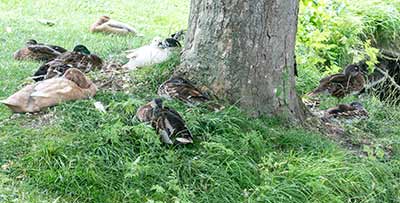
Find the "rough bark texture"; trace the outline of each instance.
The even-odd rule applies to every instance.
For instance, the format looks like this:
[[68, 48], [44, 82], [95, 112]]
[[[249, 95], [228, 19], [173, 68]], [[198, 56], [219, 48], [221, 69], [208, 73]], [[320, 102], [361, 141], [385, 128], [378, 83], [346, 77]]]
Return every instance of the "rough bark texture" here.
[[304, 120], [305, 111], [295, 91], [294, 60], [295, 35], [297, 30], [298, 0], [192, 0], [190, 13], [189, 24], [181, 66], [176, 70], [175, 74], [184, 76], [208, 87], [220, 98], [224, 98], [239, 105], [253, 116], [268, 115], [278, 115], [293, 120]]

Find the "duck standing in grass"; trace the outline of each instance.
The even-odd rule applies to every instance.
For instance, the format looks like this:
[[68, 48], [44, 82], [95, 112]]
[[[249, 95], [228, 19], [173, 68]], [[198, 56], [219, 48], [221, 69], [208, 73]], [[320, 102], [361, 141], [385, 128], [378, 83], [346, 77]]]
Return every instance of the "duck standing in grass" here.
[[188, 144], [193, 143], [193, 138], [183, 119], [178, 112], [173, 109], [163, 106], [162, 99], [155, 99], [143, 106], [138, 109], [136, 116], [140, 121], [145, 122], [151, 122], [153, 127], [160, 136], [162, 142], [169, 144]]
[[137, 33], [135, 29], [131, 26], [121, 22], [113, 20], [110, 17], [106, 16], [101, 16], [95, 23], [91, 25], [90, 30], [92, 32], [101, 32], [117, 34], [130, 34], [137, 35]]
[[17, 51], [13, 54], [14, 59], [19, 60], [27, 60], [32, 59], [30, 60], [47, 61], [52, 60], [57, 57], [63, 53], [67, 51], [67, 50], [59, 46], [41, 43], [38, 43], [36, 40], [32, 39], [28, 41], [27, 40], [25, 47], [22, 48]]
[[190, 106], [194, 106], [199, 104], [205, 102], [209, 101], [211, 99], [206, 95], [204, 94], [191, 83], [187, 80], [181, 77], [175, 76], [176, 77], [171, 77], [171, 78], [160, 85], [157, 92], [159, 96], [168, 99], [177, 99], [185, 103]]
[[364, 76], [359, 66], [355, 64], [347, 66], [344, 72], [328, 76], [320, 80], [320, 84], [315, 90], [308, 94], [308, 95], [312, 97], [318, 94], [323, 93], [328, 93], [333, 96], [340, 99], [353, 92], [357, 92], [362, 90], [364, 86], [365, 82]]
[[325, 113], [324, 117], [327, 118], [335, 117], [335, 118], [339, 117], [343, 117], [347, 118], [356, 117], [360, 118], [364, 117], [368, 117], [368, 113], [361, 103], [357, 102], [353, 102], [349, 104], [340, 104], [337, 106], [326, 110]]
[[176, 35], [175, 38], [171, 37], [163, 40], [159, 37], [154, 38], [150, 44], [136, 49], [125, 51], [128, 53], [126, 57], [129, 59], [129, 62], [122, 67], [132, 70], [135, 70], [142, 67], [149, 66], [161, 63], [169, 59], [172, 54], [172, 51], [177, 47], [181, 47], [180, 42], [176, 39], [180, 36]]
[[68, 69], [73, 67], [78, 69], [83, 72], [86, 73], [94, 69], [101, 69], [103, 65], [103, 60], [95, 54], [91, 54], [89, 50], [85, 46], [81, 45], [76, 45], [72, 52], [66, 52], [62, 54], [53, 60], [46, 63], [39, 67], [39, 69], [35, 72], [34, 77], [34, 81], [39, 81], [63, 75]]
[[46, 80], [30, 85], [26, 86], [8, 98], [0, 102], [6, 105], [14, 112], [20, 113], [31, 112], [38, 112], [47, 107], [53, 106], [67, 101], [83, 99], [95, 96], [97, 90], [96, 86], [79, 70], [75, 68], [71, 68], [67, 70], [63, 76]]

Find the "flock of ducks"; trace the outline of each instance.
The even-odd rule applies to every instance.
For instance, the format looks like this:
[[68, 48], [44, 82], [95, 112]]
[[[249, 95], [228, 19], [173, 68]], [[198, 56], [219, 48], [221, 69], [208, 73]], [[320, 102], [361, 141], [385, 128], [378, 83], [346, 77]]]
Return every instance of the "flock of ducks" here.
[[[92, 71], [111, 66], [98, 56], [90, 52], [88, 48], [83, 45], [76, 45], [71, 52], [62, 47], [43, 43], [39, 43], [35, 40], [29, 40], [24, 47], [14, 53], [14, 59], [19, 60], [35, 60], [43, 62], [31, 78], [36, 82], [26, 86], [1, 102], [6, 105], [14, 112], [21, 113], [42, 111], [44, 109], [67, 101], [83, 99], [94, 97], [98, 89], [95, 84], [84, 74]], [[195, 106], [213, 100], [207, 94], [182, 77], [173, 76], [160, 85], [157, 91], [159, 97], [142, 106], [137, 110], [136, 117], [140, 122], [149, 123], [160, 136], [161, 141], [168, 144], [188, 144], [193, 143], [193, 137], [182, 116], [175, 110], [163, 105], [162, 97], [169, 100], [174, 99], [181, 101], [189, 106]], [[121, 67], [130, 70], [135, 70], [140, 67], [149, 66], [163, 62], [169, 58], [176, 47], [181, 47], [180, 41], [183, 37], [184, 31], [180, 31], [163, 40], [158, 37], [154, 38], [151, 43], [136, 49], [126, 51], [129, 62]], [[360, 91], [363, 87], [365, 82], [363, 74], [358, 65], [349, 65], [342, 73], [331, 75], [322, 79], [319, 86], [308, 95], [313, 96], [326, 92], [337, 98], [341, 98], [355, 91]], [[137, 31], [132, 27], [124, 23], [110, 19], [107, 15], [102, 17], [89, 27], [91, 32], [101, 32], [117, 34], [127, 34], [138, 35]], [[326, 111], [331, 116], [343, 115], [351, 112], [362, 111], [363, 107], [360, 103], [355, 102], [348, 105], [344, 104]], [[219, 110], [224, 107], [217, 104], [213, 105], [209, 104], [210, 109]]]
[[[29, 40], [24, 47], [16, 51], [13, 56], [17, 60], [34, 60], [42, 62], [32, 77], [35, 82], [22, 88], [6, 99], [0, 102], [6, 105], [15, 113], [29, 113], [38, 112], [55, 105], [68, 101], [84, 99], [94, 97], [99, 88], [84, 74], [92, 71], [113, 68], [118, 69], [135, 70], [145, 66], [149, 66], [163, 62], [170, 58], [174, 49], [181, 46], [180, 40], [182, 40], [184, 34], [182, 30], [164, 39], [157, 37], [153, 39], [151, 43], [136, 49], [126, 51], [129, 62], [122, 66], [114, 63], [108, 63], [93, 53], [84, 45], [76, 45], [71, 52], [60, 46], [37, 42], [36, 40]], [[151, 124], [158, 134], [163, 142], [169, 144], [186, 144], [193, 143], [193, 137], [182, 116], [174, 109], [164, 106], [161, 98], [156, 98], [141, 107], [137, 111], [136, 116], [139, 121]], [[171, 77], [158, 88], [158, 95], [163, 98], [168, 99], [177, 99], [191, 106], [212, 100], [207, 95], [197, 88], [190, 82], [180, 77]], [[107, 16], [101, 16], [89, 29], [90, 32], [101, 32], [117, 34], [125, 34], [138, 35], [137, 31], [132, 27], [127, 24], [117, 21], [111, 19]]]

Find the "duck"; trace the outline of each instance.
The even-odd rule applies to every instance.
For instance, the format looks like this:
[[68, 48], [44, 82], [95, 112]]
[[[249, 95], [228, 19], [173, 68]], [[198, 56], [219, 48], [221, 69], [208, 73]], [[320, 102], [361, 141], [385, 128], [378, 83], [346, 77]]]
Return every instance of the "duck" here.
[[1, 101], [0, 102], [6, 105], [15, 113], [29, 113], [38, 112], [48, 107], [54, 106], [67, 101], [77, 100], [89, 98], [95, 96], [97, 89], [95, 85], [77, 68], [69, 68], [62, 77], [53, 78], [35, 83], [24, 87], [6, 99]]
[[158, 96], [169, 100], [176, 99], [177, 99], [181, 101], [190, 106], [194, 106], [205, 102], [210, 101], [210, 99], [207, 95], [203, 93], [190, 82], [187, 80], [179, 76], [172, 76], [172, 77], [160, 85], [157, 92]]
[[328, 93], [332, 96], [340, 99], [351, 93], [361, 91], [365, 85], [365, 81], [363, 72], [361, 68], [356, 64], [351, 64], [346, 67], [343, 73], [334, 74], [326, 77], [320, 80], [318, 87], [308, 94], [308, 96], [313, 97], [321, 93]]
[[368, 113], [361, 103], [357, 102], [352, 102], [349, 104], [340, 104], [335, 107], [330, 108], [325, 111], [325, 115], [324, 116], [325, 118], [329, 118], [333, 117], [335, 118], [340, 117], [344, 117], [348, 118], [353, 117], [357, 117], [361, 118], [364, 117], [368, 117]]
[[108, 16], [101, 16], [97, 21], [90, 26], [90, 32], [101, 32], [117, 34], [130, 34], [137, 35], [137, 31], [131, 26], [127, 24], [114, 20], [113, 20]]
[[101, 69], [103, 65], [103, 60], [96, 55], [91, 53], [86, 46], [82, 45], [78, 45], [74, 47], [73, 52], [66, 52], [60, 55], [54, 59], [41, 65], [37, 71], [34, 74], [33, 78], [35, 81], [39, 81], [63, 75], [65, 71], [72, 67], [77, 68], [83, 72], [86, 73], [94, 69]]
[[[141, 122], [146, 123], [150, 123], [153, 119], [154, 121], [154, 110], [157, 106], [157, 103], [160, 103], [159, 99], [153, 99], [153, 100], [138, 108], [138, 109], [135, 116]], [[175, 111], [175, 110], [165, 106], [163, 106], [163, 108], [174, 113], [182, 119], [178, 112]]]
[[160, 136], [161, 142], [171, 145], [184, 145], [193, 143], [193, 137], [190, 131], [187, 127], [185, 121], [179, 113], [173, 109], [163, 106], [163, 101], [159, 98], [153, 100], [151, 104], [152, 110], [152, 116], [151, 124], [152, 126]]
[[40, 43], [33, 39], [31, 39], [26, 42], [25, 47], [22, 48], [16, 51], [13, 55], [14, 59], [19, 60], [31, 60], [44, 61], [48, 61], [53, 59], [57, 57], [63, 53], [67, 51], [67, 50], [62, 47], [55, 45]]
[[155, 37], [150, 44], [141, 47], [136, 49], [131, 50], [127, 50], [126, 53], [128, 53], [126, 57], [130, 60], [122, 67], [131, 70], [135, 70], [142, 67], [155, 65], [163, 62], [169, 59], [173, 52], [172, 51], [177, 47], [181, 47], [180, 42], [176, 39], [172, 37], [162, 40], [161, 37]]

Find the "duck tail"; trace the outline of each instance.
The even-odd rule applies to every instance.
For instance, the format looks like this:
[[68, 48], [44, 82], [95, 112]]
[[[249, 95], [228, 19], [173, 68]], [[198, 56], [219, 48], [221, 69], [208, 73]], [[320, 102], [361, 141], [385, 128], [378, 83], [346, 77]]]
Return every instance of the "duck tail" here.
[[189, 129], [186, 129], [178, 133], [178, 136], [180, 136], [176, 138], [176, 141], [180, 144], [189, 144], [193, 143], [193, 137]]

